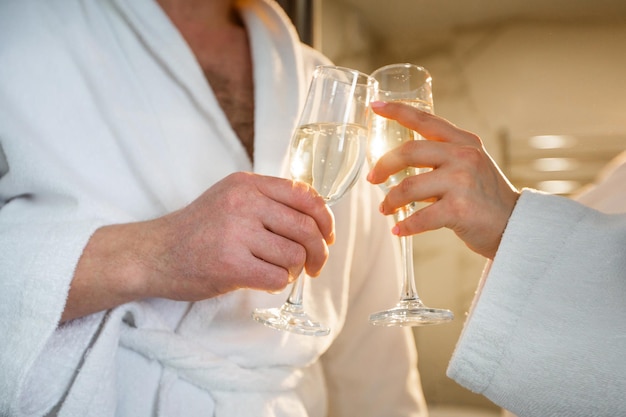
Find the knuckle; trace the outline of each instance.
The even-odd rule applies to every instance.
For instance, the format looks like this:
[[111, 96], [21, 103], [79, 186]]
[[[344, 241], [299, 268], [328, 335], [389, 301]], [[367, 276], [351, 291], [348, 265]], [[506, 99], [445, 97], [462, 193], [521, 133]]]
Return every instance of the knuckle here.
[[220, 197], [223, 210], [231, 211], [235, 212], [239, 210], [249, 204], [254, 195], [249, 192], [240, 192], [240, 187], [232, 187]]
[[467, 132], [468, 138], [468, 140], [472, 141], [474, 144], [474, 145], [482, 147], [482, 141], [478, 135], [474, 133], [470, 132]]
[[304, 202], [306, 202], [312, 199], [314, 195], [312, 187], [304, 182], [300, 181], [292, 180], [292, 187], [293, 191], [297, 194], [299, 198], [302, 198]]
[[420, 151], [418, 150], [422, 145], [422, 141], [418, 140], [411, 140], [406, 142], [405, 142], [399, 146], [398, 151], [401, 158], [405, 161], [410, 161], [415, 154]]
[[477, 171], [484, 163], [485, 159], [485, 155], [482, 151], [482, 149], [471, 146], [463, 146], [455, 149], [455, 156], [454, 160], [458, 162], [456, 169], [456, 175], [460, 177], [465, 176], [465, 181], [469, 180], [473, 177], [473, 173]]
[[462, 160], [472, 162], [474, 163], [480, 161], [482, 158], [482, 150], [473, 146], [459, 146], [457, 150], [458, 155]]
[[[326, 262], [329, 256], [329, 252], [328, 247], [323, 241], [315, 241], [320, 243], [314, 247], [311, 252], [311, 253], [316, 255], [311, 257], [311, 262], [316, 266], [322, 267]], [[309, 261], [309, 259], [306, 260]]]
[[316, 191], [312, 188], [310, 188], [308, 193], [307, 193], [305, 201], [308, 206], [313, 212], [317, 212], [321, 210], [325, 207], [325, 201], [321, 195]]
[[279, 272], [268, 277], [267, 278], [265, 286], [266, 289], [272, 291], [279, 291], [285, 288], [291, 281], [289, 272], [287, 270], [283, 270]]
[[483, 144], [482, 141], [478, 135], [472, 132], [463, 130], [462, 132], [466, 141], [473, 146], [477, 148], [482, 148]]
[[278, 271], [274, 271], [271, 273], [255, 273], [256, 278], [255, 282], [251, 283], [249, 287], [253, 288], [271, 292], [278, 292], [285, 288], [289, 284], [290, 280], [290, 275], [288, 271], [283, 269], [279, 269]]
[[418, 176], [412, 176], [406, 178], [397, 185], [397, 192], [400, 196], [405, 198], [411, 195], [416, 186], [415, 182], [418, 180]]
[[474, 178], [472, 174], [465, 170], [458, 169], [453, 172], [451, 182], [456, 190], [460, 190], [463, 192], [472, 188], [473, 188]]
[[302, 237], [307, 240], [312, 239], [313, 235], [317, 234], [318, 232], [317, 222], [310, 216], [306, 215], [298, 215], [296, 220], [297, 224], [297, 229]]
[[452, 218], [461, 219], [466, 218], [472, 214], [471, 210], [472, 205], [469, 200], [465, 196], [465, 194], [456, 194], [448, 199], [448, 209], [450, 213]]
[[280, 263], [284, 269], [288, 271], [292, 271], [301, 269], [304, 265], [307, 259], [307, 252], [305, 247], [296, 243], [291, 244], [282, 251], [282, 260]]
[[228, 175], [229, 180], [237, 182], [242, 182], [251, 181], [253, 176], [251, 173], [242, 171], [238, 171]]
[[297, 181], [293, 181], [292, 189], [296, 194], [299, 200], [302, 207], [306, 212], [315, 213], [322, 209], [325, 205], [325, 202], [321, 195], [311, 186], [303, 182]]
[[400, 227], [402, 233], [413, 234], [421, 231], [423, 221], [423, 217], [421, 211], [417, 211], [397, 225]]
[[305, 248], [301, 245], [295, 245], [295, 247], [292, 254], [291, 255], [291, 260], [290, 265], [300, 268], [305, 264], [307, 257], [307, 252]]

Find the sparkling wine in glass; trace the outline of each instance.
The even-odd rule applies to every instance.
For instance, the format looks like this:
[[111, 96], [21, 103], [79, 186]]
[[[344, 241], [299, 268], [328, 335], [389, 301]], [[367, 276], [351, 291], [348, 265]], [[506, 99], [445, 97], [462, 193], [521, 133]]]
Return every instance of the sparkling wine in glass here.
[[[315, 70], [300, 122], [292, 137], [289, 154], [290, 162], [289, 166], [292, 179], [309, 184], [322, 196], [328, 205], [334, 204], [350, 189], [357, 179], [365, 158], [368, 135], [368, 126], [370, 114], [369, 104], [375, 94], [377, 84], [375, 80], [367, 75], [351, 69], [331, 66], [320, 66]], [[261, 309], [257, 308], [253, 313], [253, 319], [267, 326], [304, 335], [323, 336], [329, 334], [330, 329], [308, 315], [303, 306], [303, 286], [306, 275], [304, 271], [294, 283], [288, 298], [280, 308]]]
[[[372, 324], [384, 326], [417, 326], [444, 323], [452, 320], [454, 316], [450, 310], [431, 308], [424, 305], [417, 294], [414, 278], [412, 237], [403, 235], [400, 239], [402, 262], [402, 291], [399, 302], [391, 308], [371, 314], [369, 319]], [[416, 65], [403, 63], [384, 66], [370, 75], [379, 82], [378, 100], [401, 102], [428, 112], [433, 112], [432, 79], [427, 70]], [[407, 141], [424, 140], [417, 132], [401, 125], [397, 122], [374, 114], [369, 135], [367, 157], [369, 163], [372, 167], [382, 155]], [[389, 177], [381, 187], [385, 193], [408, 177], [419, 174], [425, 169], [409, 167]], [[399, 211], [395, 216], [396, 221], [404, 220], [416, 210], [416, 203], [411, 203]]]

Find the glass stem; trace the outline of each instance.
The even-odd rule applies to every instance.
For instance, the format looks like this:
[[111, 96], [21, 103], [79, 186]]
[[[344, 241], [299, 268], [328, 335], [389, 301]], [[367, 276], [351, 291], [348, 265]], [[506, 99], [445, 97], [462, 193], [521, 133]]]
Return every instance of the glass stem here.
[[301, 306], [303, 298], [303, 289], [305, 277], [305, 273], [303, 271], [293, 284], [289, 295], [287, 301], [290, 304], [296, 306]]
[[[293, 284], [289, 295], [287, 299], [287, 303], [292, 307], [301, 310], [303, 305], [303, 294], [304, 282], [307, 277], [304, 269]], [[332, 202], [326, 201], [327, 205], [332, 206]]]
[[[413, 243], [413, 240], [411, 236], [401, 236], [400, 238], [403, 273], [402, 296], [401, 301], [418, 301], [419, 299], [416, 289], [414, 277]], [[407, 216], [407, 210], [406, 208], [400, 211], [397, 216], [399, 220], [404, 220]]]

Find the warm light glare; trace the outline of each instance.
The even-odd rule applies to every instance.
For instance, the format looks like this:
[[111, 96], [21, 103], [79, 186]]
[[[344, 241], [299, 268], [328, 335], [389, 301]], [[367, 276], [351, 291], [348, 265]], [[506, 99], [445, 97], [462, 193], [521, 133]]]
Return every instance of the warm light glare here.
[[298, 180], [306, 182], [309, 178], [311, 174], [312, 167], [311, 166], [312, 162], [312, 158], [310, 153], [306, 149], [306, 141], [301, 141], [298, 146], [297, 153], [298, 157], [294, 157], [290, 158], [290, 172], [292, 179]]
[[291, 164], [291, 173], [292, 177], [298, 179], [304, 176], [307, 172], [306, 167], [302, 160], [294, 160]]
[[538, 183], [537, 186], [538, 189], [552, 194], [568, 194], [578, 189], [581, 185], [578, 181], [564, 180], [550, 180], [548, 181], [543, 181]]
[[576, 140], [574, 137], [565, 135], [540, 135], [538, 136], [534, 136], [529, 139], [529, 142], [532, 147], [539, 149], [548, 149], [565, 148], [575, 146]]
[[579, 164], [575, 159], [569, 158], [559, 158], [556, 157], [552, 158], [540, 158], [533, 161], [533, 166], [535, 170], [547, 172], [564, 171], [570, 171], [574, 170], [578, 168]]
[[369, 146], [368, 153], [369, 151], [369, 158], [372, 163], [376, 162], [381, 157], [389, 150], [386, 141], [379, 136], [377, 136], [371, 140]]

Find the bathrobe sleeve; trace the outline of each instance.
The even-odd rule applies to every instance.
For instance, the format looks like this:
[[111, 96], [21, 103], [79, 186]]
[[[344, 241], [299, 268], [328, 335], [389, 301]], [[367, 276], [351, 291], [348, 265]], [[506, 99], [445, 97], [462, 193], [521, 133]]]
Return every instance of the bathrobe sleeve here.
[[626, 401], [623, 395], [626, 390], [626, 301], [626, 214], [604, 214], [569, 199], [524, 190], [510, 219], [497, 254], [483, 277], [482, 289], [478, 295], [449, 366], [448, 375], [462, 385], [520, 416], [613, 416], [626, 414]]
[[[67, 139], [69, 133], [76, 130], [77, 119], [63, 107], [54, 104], [60, 94], [88, 107], [90, 103], [70, 89], [62, 91], [60, 87], [68, 78], [81, 79], [78, 73], [61, 65], [54, 65], [48, 58], [56, 53], [66, 54], [57, 39], [43, 36], [50, 21], [45, 13], [36, 13], [23, 2], [3, 2], [0, 6], [0, 133], [0, 255], [0, 416], [21, 415], [27, 411], [15, 409], [27, 372], [56, 328], [65, 304], [66, 297], [76, 264], [86, 243], [95, 229], [110, 221], [113, 216], [100, 215], [93, 210], [93, 190], [78, 164], [66, 163], [71, 155], [79, 157], [84, 152], [93, 155], [82, 162], [91, 163], [99, 149], [89, 150], [84, 141], [72, 147]], [[97, 320], [87, 326], [81, 340], [75, 340], [76, 346], [86, 345], [97, 326]], [[70, 357], [67, 361], [77, 363], [80, 357]], [[28, 80], [43, 80], [34, 87]], [[120, 216], [117, 220], [124, 221], [129, 217]]]

